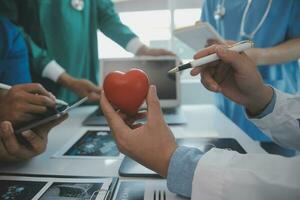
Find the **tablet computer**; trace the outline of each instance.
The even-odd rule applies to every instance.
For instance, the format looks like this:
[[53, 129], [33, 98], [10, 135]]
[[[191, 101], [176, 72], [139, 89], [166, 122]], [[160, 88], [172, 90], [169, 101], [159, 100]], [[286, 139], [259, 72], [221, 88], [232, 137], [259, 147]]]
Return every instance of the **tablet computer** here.
[[79, 106], [88, 100], [88, 97], [86, 97], [82, 99], [70, 106], [60, 105], [55, 107], [57, 108], [53, 109], [50, 109], [45, 113], [41, 115], [36, 119], [30, 122], [27, 122], [16, 127], [15, 134], [20, 143], [26, 143], [22, 135], [22, 132], [30, 130], [36, 128], [40, 126], [48, 123], [60, 118], [61, 117], [66, 114], [71, 110]]

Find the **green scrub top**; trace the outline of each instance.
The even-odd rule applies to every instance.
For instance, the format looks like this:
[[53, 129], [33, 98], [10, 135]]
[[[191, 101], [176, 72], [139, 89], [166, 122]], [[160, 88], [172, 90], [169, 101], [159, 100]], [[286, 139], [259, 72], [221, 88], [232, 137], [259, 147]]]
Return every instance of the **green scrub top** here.
[[84, 0], [84, 7], [81, 11], [74, 9], [71, 3], [72, 0], [0, 0], [0, 4], [2, 8], [0, 8], [0, 14], [8, 17], [23, 28], [24, 32], [30, 52], [31, 69], [34, 81], [43, 83], [45, 87], [51, 91], [59, 98], [69, 102], [77, 101], [78, 97], [75, 93], [54, 83], [48, 79], [44, 79], [41, 75], [46, 65], [53, 59], [66, 70], [66, 72], [76, 78], [80, 78], [87, 79], [98, 85], [99, 70], [97, 32], [98, 29], [121, 46], [125, 48], [130, 40], [137, 37], [128, 27], [122, 24], [111, 0]]

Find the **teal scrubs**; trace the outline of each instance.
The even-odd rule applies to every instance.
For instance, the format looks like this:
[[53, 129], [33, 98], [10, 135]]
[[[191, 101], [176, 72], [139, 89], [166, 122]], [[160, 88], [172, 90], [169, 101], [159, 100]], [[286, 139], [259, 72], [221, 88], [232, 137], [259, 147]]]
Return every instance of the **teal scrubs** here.
[[[263, 48], [273, 47], [290, 39], [300, 37], [300, 0], [273, 0], [272, 6], [269, 14], [261, 28], [256, 34], [253, 39], [256, 47]], [[240, 36], [240, 29], [242, 18], [247, 2], [246, 0], [225, 0], [226, 15], [220, 20], [215, 20], [214, 15], [217, 5], [222, 1], [216, 0], [206, 0], [203, 7], [202, 14], [202, 21], [207, 21], [227, 40], [241, 41], [247, 39]], [[295, 93], [299, 90], [300, 82], [300, 70], [298, 61], [293, 61], [288, 63], [269, 66], [259, 66], [259, 70], [265, 82], [283, 91], [290, 93]], [[269, 139], [253, 124], [245, 118], [244, 111], [242, 107], [225, 98], [221, 94], [217, 94], [215, 99], [218, 107], [221, 111], [241, 128], [252, 138], [259, 141], [268, 141]], [[251, 33], [257, 26], [261, 20], [267, 8], [268, 0], [253, 0], [252, 6], [250, 8], [245, 23], [245, 29], [246, 33]]]
[[128, 27], [123, 24], [115, 10], [111, 0], [84, 0], [84, 6], [83, 10], [77, 10], [71, 5], [72, 0], [0, 0], [0, 14], [7, 16], [24, 29], [30, 53], [31, 69], [34, 81], [42, 82], [45, 87], [54, 93], [57, 97], [70, 103], [77, 100], [78, 96], [71, 91], [51, 81], [41, 77], [43, 71], [48, 63], [52, 60], [54, 60], [65, 69], [67, 73], [76, 78], [83, 79], [87, 79], [98, 85], [99, 72], [98, 49], [97, 30], [101, 31], [107, 36], [120, 45], [125, 48], [130, 40], [137, 37]]

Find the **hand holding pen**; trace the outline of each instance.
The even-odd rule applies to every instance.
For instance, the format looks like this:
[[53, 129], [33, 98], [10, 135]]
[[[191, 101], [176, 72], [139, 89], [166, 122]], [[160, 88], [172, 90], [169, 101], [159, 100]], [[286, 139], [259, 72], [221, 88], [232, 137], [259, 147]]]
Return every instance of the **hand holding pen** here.
[[[38, 114], [42, 114], [46, 112], [48, 108], [53, 108], [57, 105], [57, 101], [55, 97], [42, 86], [39, 84], [29, 84], [19, 85], [11, 87], [3, 84], [1, 84], [1, 89], [5, 91], [5, 92], [1, 94], [0, 99], [0, 108], [1, 106], [0, 115], [0, 121], [10, 121], [14, 125], [16, 125], [33, 120]], [[62, 104], [63, 102], [58, 101]]]
[[[188, 69], [193, 68], [200, 67], [205, 65], [209, 63], [211, 63], [220, 59], [216, 53], [214, 53], [209, 55], [195, 60], [191, 62], [174, 68], [167, 73], [174, 73]], [[253, 47], [254, 45], [255, 44], [251, 41], [247, 40], [246, 41], [242, 41], [232, 45], [233, 46], [228, 47], [229, 50], [237, 52], [243, 52]]]

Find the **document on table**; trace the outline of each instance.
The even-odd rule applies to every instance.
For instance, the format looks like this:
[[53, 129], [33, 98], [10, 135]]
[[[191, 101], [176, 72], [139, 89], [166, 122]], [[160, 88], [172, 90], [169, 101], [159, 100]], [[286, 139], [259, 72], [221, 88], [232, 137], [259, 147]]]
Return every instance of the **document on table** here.
[[117, 188], [116, 193], [114, 197], [114, 200], [166, 200], [184, 200], [186, 199], [168, 191], [166, 184], [166, 180], [142, 180], [138, 179], [140, 180], [121, 180]]
[[96, 159], [111, 158], [115, 158], [122, 157], [121, 153], [118, 150], [117, 146], [109, 128], [83, 128], [77, 133], [79, 134], [74, 134], [74, 137], [70, 139], [67, 143], [52, 156], [52, 159]]
[[0, 176], [0, 199], [11, 199], [34, 200], [50, 200], [54, 199], [58, 200], [63, 199], [77, 200], [80, 199], [101, 200], [105, 200], [108, 192], [110, 191], [110, 187], [114, 178], [58, 178], [40, 177], [18, 176]]

